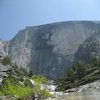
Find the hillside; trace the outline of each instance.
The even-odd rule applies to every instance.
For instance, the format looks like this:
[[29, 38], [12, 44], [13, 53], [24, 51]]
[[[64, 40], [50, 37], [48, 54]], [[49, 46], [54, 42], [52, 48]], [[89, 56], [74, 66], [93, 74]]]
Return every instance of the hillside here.
[[49, 97], [53, 96], [49, 93], [48, 87], [48, 85], [49, 87], [48, 82], [46, 78], [42, 76], [37, 76], [33, 74], [32, 73], [30, 77], [30, 73], [28, 73], [22, 68], [18, 68], [18, 66], [17, 65], [12, 63], [10, 58], [9, 57], [5, 57], [1, 60], [0, 61], [0, 100], [34, 100], [36, 98], [40, 99], [38, 100], [43, 100], [48, 97]]
[[75, 55], [75, 61], [73, 65], [72, 64], [72, 68], [71, 66], [66, 73], [65, 77], [62, 78], [57, 81], [58, 85], [59, 83], [58, 88], [58, 90], [64, 90], [75, 87], [85, 84], [92, 82], [96, 80], [100, 79], [100, 32], [98, 32], [92, 35], [88, 38], [87, 38], [85, 42], [80, 46]]

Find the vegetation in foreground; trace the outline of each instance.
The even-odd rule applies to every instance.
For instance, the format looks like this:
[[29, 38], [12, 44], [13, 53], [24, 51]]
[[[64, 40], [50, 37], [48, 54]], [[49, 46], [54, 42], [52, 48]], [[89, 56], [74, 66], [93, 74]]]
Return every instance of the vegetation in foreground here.
[[[9, 76], [4, 78], [3, 81], [2, 85], [0, 85], [0, 96], [2, 97], [4, 94], [7, 98], [7, 100], [11, 100], [12, 96], [13, 98], [13, 100], [30, 100], [28, 99], [36, 96], [41, 99], [43, 99], [51, 96], [47, 90], [45, 89], [41, 89], [41, 84], [47, 84], [47, 80], [46, 78], [42, 76], [38, 76], [34, 75], [32, 71], [29, 73], [28, 73], [22, 68], [19, 69], [17, 65], [16, 64], [12, 64], [11, 60], [8, 56], [7, 58], [4, 58], [1, 63], [6, 66], [7, 65], [13, 66], [12, 67], [12, 69], [8, 72]], [[95, 58], [96, 57], [92, 57], [90, 63], [86, 64], [83, 63], [79, 61], [75, 62], [72, 67], [68, 69], [67, 73], [64, 77], [57, 80], [56, 79], [56, 83], [58, 86], [56, 90], [58, 91], [62, 91], [82, 85], [93, 81], [99, 79], [100, 79], [100, 60]], [[33, 80], [34, 84], [31, 84], [33, 83], [29, 80]]]
[[[12, 100], [29, 100], [29, 98], [34, 98], [36, 96], [39, 98], [46, 98], [50, 96], [51, 96], [47, 90], [43, 89], [41, 89], [41, 84], [47, 84], [47, 80], [46, 78], [42, 76], [38, 76], [34, 75], [33, 74], [32, 72], [28, 73], [23, 69], [21, 67], [20, 70], [16, 64], [12, 64], [11, 59], [9, 57], [5, 57], [1, 62], [2, 64], [6, 66], [9, 65], [13, 68], [6, 73], [10, 76], [6, 77], [4, 77], [3, 80], [2, 84], [0, 86], [0, 96], [1, 98], [4, 94], [6, 96], [7, 100], [11, 100], [11, 98], [13, 98]], [[34, 84], [31, 84], [33, 83], [29, 80], [33, 80]]]
[[98, 59], [95, 57], [91, 57], [91, 59], [89, 63], [87, 64], [81, 63], [83, 62], [78, 61], [73, 64], [71, 68], [68, 69], [67, 73], [64, 77], [57, 80], [56, 79], [56, 83], [58, 86], [56, 90], [58, 91], [62, 91], [72, 88], [74, 88], [81, 85], [92, 82], [98, 79], [100, 79], [100, 59]]

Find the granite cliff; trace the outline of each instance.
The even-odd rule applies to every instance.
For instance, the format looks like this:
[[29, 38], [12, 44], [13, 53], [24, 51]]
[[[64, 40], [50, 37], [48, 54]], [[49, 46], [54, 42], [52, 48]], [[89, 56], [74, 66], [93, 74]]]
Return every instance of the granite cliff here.
[[80, 61], [88, 63], [90, 58], [90, 60], [94, 57], [96, 57], [98, 59], [99, 58], [100, 60], [100, 31], [98, 32], [97, 32], [92, 35], [90, 36], [92, 37], [87, 38], [84, 43], [80, 46], [75, 55], [75, 59], [77, 60], [81, 60]]
[[100, 22], [86, 21], [66, 21], [68, 22], [64, 22], [49, 24], [31, 27], [27, 27], [24, 29], [18, 32], [18, 34], [6, 44], [5, 48], [5, 52], [11, 57], [13, 61], [17, 63], [18, 65], [23, 67], [27, 69], [28, 70], [32, 69], [37, 74], [44, 75], [47, 77], [52, 78], [54, 79], [62, 76], [66, 71], [68, 67], [72, 64], [74, 60], [74, 56], [77, 51], [77, 50], [82, 43], [89, 37], [94, 33], [100, 30]]

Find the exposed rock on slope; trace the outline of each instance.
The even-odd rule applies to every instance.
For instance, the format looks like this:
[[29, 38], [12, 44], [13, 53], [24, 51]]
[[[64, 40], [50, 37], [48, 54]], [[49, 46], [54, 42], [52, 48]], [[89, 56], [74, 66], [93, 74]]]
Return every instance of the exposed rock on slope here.
[[100, 32], [96, 32], [98, 33], [93, 34], [91, 37], [87, 38], [85, 42], [80, 46], [76, 54], [76, 59], [79, 60], [83, 61], [84, 62], [88, 62], [90, 58], [91, 60], [91, 57], [96, 56], [94, 57], [100, 58]]
[[6, 42], [5, 42], [0, 39], [0, 60], [1, 60], [6, 56], [6, 52], [5, 54], [4, 49]]
[[58, 98], [51, 98], [46, 100], [99, 100], [100, 96], [100, 80], [97, 80], [97, 81], [81, 86], [77, 87], [73, 89], [70, 90], [74, 90], [77, 92], [70, 93], [66, 96], [65, 96]]
[[100, 23], [88, 21], [70, 21], [66, 22], [58, 23], [44, 25], [32, 27], [27, 27], [26, 29], [19, 31], [17, 35], [6, 45], [5, 50], [11, 57], [19, 66], [22, 66], [28, 70], [31, 69], [33, 69], [36, 74], [41, 74], [46, 76], [50, 78], [56, 78], [61, 77], [61, 76], [72, 63], [74, 59], [74, 55], [78, 48], [80, 44], [82, 44], [85, 40], [86, 38], [91, 36], [92, 34], [100, 29]]
[[11, 70], [11, 66], [9, 65], [6, 66], [0, 63], [0, 85], [2, 82], [4, 77], [8, 77], [10, 75], [6, 74]]

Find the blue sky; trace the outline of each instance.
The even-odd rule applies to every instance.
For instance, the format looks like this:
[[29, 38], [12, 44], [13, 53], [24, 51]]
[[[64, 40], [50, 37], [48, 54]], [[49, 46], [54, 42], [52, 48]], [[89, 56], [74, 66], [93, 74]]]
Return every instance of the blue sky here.
[[34, 26], [48, 23], [57, 22], [72, 20], [100, 20], [100, 0], [0, 0], [0, 38], [1, 38], [5, 40], [10, 40], [19, 30], [24, 28], [27, 26]]

